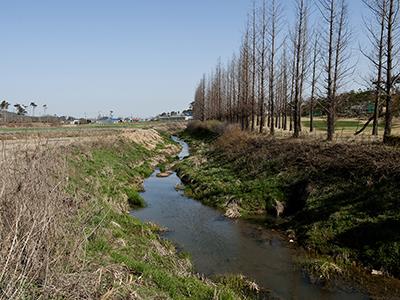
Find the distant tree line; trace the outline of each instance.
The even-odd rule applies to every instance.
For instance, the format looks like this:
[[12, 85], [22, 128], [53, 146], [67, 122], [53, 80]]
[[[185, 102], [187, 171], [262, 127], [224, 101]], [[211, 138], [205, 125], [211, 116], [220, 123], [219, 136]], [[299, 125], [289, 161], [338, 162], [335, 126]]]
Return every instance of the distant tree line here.
[[[31, 116], [35, 116], [35, 111], [38, 106], [35, 102], [30, 102], [29, 106], [27, 105], [17, 103], [13, 105], [15, 109], [15, 113], [19, 115], [24, 115], [28, 114], [28, 107], [32, 108], [31, 109]], [[0, 103], [0, 111], [8, 111], [11, 105], [8, 101], [4, 100], [3, 99]], [[43, 110], [43, 115], [45, 115], [47, 111], [47, 104], [43, 104], [42, 106]]]
[[[354, 62], [351, 58], [352, 36], [348, 19], [349, 13], [347, 0], [295, 0], [294, 19], [293, 24], [285, 24], [282, 0], [261, 0], [253, 4], [243, 36], [240, 49], [226, 65], [219, 60], [214, 70], [208, 75], [203, 75], [196, 89], [193, 107], [194, 119], [204, 120], [215, 119], [240, 124], [242, 129], [263, 132], [267, 130], [273, 135], [276, 128], [293, 131], [293, 137], [298, 137], [302, 129], [301, 116], [306, 105], [310, 120], [309, 131], [314, 131], [314, 116], [316, 107], [327, 117], [327, 139], [332, 141], [335, 131], [335, 124], [342, 99], [342, 95], [346, 82], [354, 72]], [[365, 18], [365, 27], [371, 47], [360, 50], [370, 63], [368, 78], [369, 90], [374, 91], [373, 111], [363, 130], [372, 122], [372, 134], [377, 135], [379, 118], [385, 117], [384, 140], [391, 135], [393, 112], [393, 104], [396, 87], [400, 82], [399, 58], [400, 0], [363, 0], [370, 13]], [[310, 20], [311, 12], [318, 25], [312, 26]]]

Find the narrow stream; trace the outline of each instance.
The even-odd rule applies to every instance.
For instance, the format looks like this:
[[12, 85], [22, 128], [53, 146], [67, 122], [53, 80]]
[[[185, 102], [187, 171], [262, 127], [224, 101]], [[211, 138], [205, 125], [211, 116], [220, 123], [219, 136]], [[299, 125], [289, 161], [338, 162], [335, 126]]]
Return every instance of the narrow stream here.
[[[142, 209], [133, 211], [132, 215], [144, 221], [151, 221], [169, 229], [163, 236], [172, 241], [182, 250], [189, 253], [192, 258], [196, 271], [206, 275], [236, 273], [243, 274], [254, 280], [264, 288], [272, 290], [273, 296], [283, 299], [368, 299], [362, 294], [338, 289], [329, 290], [317, 285], [311, 284], [295, 266], [293, 259], [295, 252], [278, 233], [265, 229], [261, 229], [257, 226], [241, 220], [231, 220], [225, 217], [218, 211], [190, 198], [185, 197], [182, 192], [176, 191], [175, 186], [181, 182], [175, 173], [165, 179], [156, 177], [157, 170], [144, 183], [145, 191], [142, 195], [148, 206]], [[174, 137], [174, 140], [180, 143], [183, 149], [179, 156], [181, 160], [189, 155], [188, 144]]]

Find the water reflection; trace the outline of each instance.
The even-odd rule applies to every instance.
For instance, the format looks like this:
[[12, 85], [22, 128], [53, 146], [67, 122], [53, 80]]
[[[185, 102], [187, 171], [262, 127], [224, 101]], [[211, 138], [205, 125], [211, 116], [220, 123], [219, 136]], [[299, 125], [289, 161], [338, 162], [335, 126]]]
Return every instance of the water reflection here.
[[[273, 290], [274, 294], [283, 299], [365, 299], [363, 295], [348, 293], [340, 290], [330, 291], [309, 283], [295, 267], [292, 260], [293, 252], [278, 234], [264, 229], [260, 230], [257, 226], [238, 220], [234, 221], [226, 218], [218, 211], [186, 197], [182, 193], [175, 190], [175, 185], [182, 183], [175, 173], [167, 178], [156, 178], [155, 173], [144, 182], [145, 191], [142, 195], [149, 206], [145, 208], [131, 213], [144, 221], [151, 221], [169, 229], [165, 236], [191, 255], [196, 271], [207, 275], [233, 273], [241, 273], [253, 279], [263, 287]], [[189, 155], [188, 147], [185, 143], [175, 138], [184, 148], [179, 157], [183, 158]]]

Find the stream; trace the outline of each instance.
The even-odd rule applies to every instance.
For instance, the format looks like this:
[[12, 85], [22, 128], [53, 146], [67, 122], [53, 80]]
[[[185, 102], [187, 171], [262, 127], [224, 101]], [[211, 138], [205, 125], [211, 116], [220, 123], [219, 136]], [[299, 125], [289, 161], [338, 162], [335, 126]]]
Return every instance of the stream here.
[[[242, 220], [232, 220], [227, 218], [219, 211], [187, 197], [180, 191], [175, 190], [175, 186], [182, 183], [175, 173], [166, 178], [156, 178], [157, 169], [144, 183], [145, 192], [141, 194], [148, 206], [130, 213], [145, 222], [151, 221], [169, 229], [163, 237], [175, 243], [177, 248], [190, 254], [196, 271], [207, 276], [218, 274], [242, 274], [254, 281], [262, 287], [272, 291], [272, 296], [282, 299], [369, 299], [364, 295], [351, 290], [338, 288], [328, 289], [318, 285], [312, 284], [294, 262], [296, 251], [279, 233]], [[189, 155], [189, 146], [177, 137], [172, 138], [183, 147], [178, 159], [183, 159]]]

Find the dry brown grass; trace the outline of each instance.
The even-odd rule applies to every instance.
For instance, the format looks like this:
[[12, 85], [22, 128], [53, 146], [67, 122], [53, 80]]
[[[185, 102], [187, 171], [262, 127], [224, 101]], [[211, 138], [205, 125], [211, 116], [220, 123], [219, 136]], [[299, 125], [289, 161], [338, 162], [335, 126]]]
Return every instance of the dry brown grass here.
[[[72, 153], [91, 156], [91, 150], [109, 148], [119, 140], [124, 138], [150, 148], [154, 148], [156, 144], [164, 140], [156, 131], [139, 129], [112, 136], [108, 135], [84, 139], [63, 141], [36, 140], [22, 141], [10, 148], [7, 144], [0, 145], [0, 168], [2, 172], [0, 179], [0, 299], [19, 299], [23, 298], [44, 299], [100, 299], [138, 299], [132, 288], [132, 272], [121, 265], [109, 263], [103, 266], [86, 259], [88, 242], [97, 232], [102, 231], [102, 220], [93, 225], [93, 215], [102, 215], [107, 216], [108, 212], [101, 206], [95, 196], [81, 190], [68, 191], [70, 177], [73, 173], [68, 162]], [[177, 152], [167, 147], [166, 151]], [[86, 182], [95, 186], [97, 182]], [[121, 206], [128, 206], [121, 200]], [[108, 211], [114, 207], [110, 204]], [[149, 157], [149, 161], [157, 159]]]
[[9, 126], [0, 128], [0, 141], [10, 142], [14, 141], [51, 140], [59, 140], [72, 139], [76, 140], [111, 137], [125, 133], [132, 133], [143, 130], [161, 131], [171, 133], [176, 133], [182, 131], [186, 126], [187, 122], [145, 122], [129, 125], [97, 126], [88, 125], [76, 126], [78, 125], [50, 126], [46, 127], [27, 124], [23, 127], [19, 127], [12, 131]]
[[154, 149], [161, 140], [161, 136], [160, 135], [156, 130], [152, 129], [136, 129], [132, 130], [124, 130], [121, 136], [124, 139], [130, 140], [132, 141], [140, 144], [151, 150]]
[[245, 132], [236, 127], [228, 127], [225, 131], [223, 135], [218, 138], [214, 144], [214, 149], [219, 153], [223, 153], [228, 159], [235, 160], [238, 165], [241, 161], [240, 167], [245, 167], [248, 162], [253, 166], [249, 168], [249, 172], [257, 172], [263, 166], [259, 162], [272, 160], [281, 162], [280, 166], [284, 166], [287, 168], [294, 166], [298, 168], [323, 170], [325, 172], [344, 170], [357, 174], [370, 174], [370, 176], [379, 176], [373, 180], [379, 180], [381, 176], [400, 176], [400, 149], [397, 147], [393, 147], [367, 141], [363, 142], [359, 141], [351, 143], [320, 142], [310, 139], [274, 138], [268, 136]]
[[114, 299], [121, 295], [130, 299], [136, 299], [136, 295], [123, 288], [132, 284], [131, 272], [122, 266], [111, 264], [104, 267], [85, 260], [85, 256], [87, 244], [92, 235], [103, 228], [101, 221], [94, 228], [90, 218], [104, 208], [99, 207], [92, 196], [80, 191], [67, 192], [70, 171], [68, 166], [67, 159], [73, 149], [84, 153], [96, 148], [106, 147], [112, 144], [115, 139], [111, 138], [77, 144], [72, 147], [58, 144], [48, 144], [44, 141], [39, 141], [34, 145], [18, 150], [3, 152], [0, 166], [2, 173], [0, 180], [0, 299], [52, 299], [56, 298], [69, 299]]
[[77, 128], [69, 129], [61, 128], [60, 126], [59, 130], [48, 131], [16, 132], [11, 131], [9, 132], [0, 132], [0, 141], [30, 140], [34, 140], [41, 139], [41, 140], [52, 139], [78, 138], [97, 137], [112, 136], [120, 133], [120, 129], [81, 129]]
[[0, 299], [19, 299], [33, 294], [32, 289], [40, 288], [44, 290], [53, 285], [60, 271], [67, 266], [72, 267], [76, 264], [77, 253], [81, 251], [80, 247], [81, 241], [75, 237], [80, 236], [72, 224], [80, 203], [66, 194], [65, 189], [68, 180], [65, 156], [58, 148], [49, 148], [45, 151], [38, 149], [31, 151], [19, 151], [12, 154], [3, 152], [3, 158], [0, 162], [2, 173], [0, 184]]

